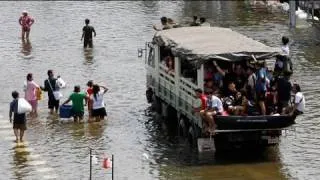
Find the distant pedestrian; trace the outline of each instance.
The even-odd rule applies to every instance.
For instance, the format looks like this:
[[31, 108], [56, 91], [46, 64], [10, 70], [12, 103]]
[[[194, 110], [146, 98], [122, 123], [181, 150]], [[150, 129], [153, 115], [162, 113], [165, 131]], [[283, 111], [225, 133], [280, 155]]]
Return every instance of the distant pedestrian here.
[[59, 105], [59, 99], [56, 99], [53, 92], [55, 91], [59, 91], [60, 88], [57, 83], [57, 79], [55, 78], [52, 70], [48, 70], [47, 74], [49, 78], [44, 81], [44, 87], [41, 87], [42, 90], [48, 92], [48, 107], [50, 110], [50, 114], [53, 114], [54, 110], [55, 110], [56, 113], [58, 113]]
[[[88, 97], [85, 93], [80, 91], [80, 86], [75, 86], [74, 89], [74, 91], [69, 97], [63, 104], [63, 105], [68, 103], [68, 102], [72, 101], [72, 113], [74, 118], [74, 122], [78, 122], [82, 121], [84, 114], [84, 107], [87, 103]], [[85, 105], [84, 103], [85, 100]]]
[[[103, 96], [108, 90], [109, 89], [103, 86], [100, 86], [96, 84], [94, 85], [93, 86], [93, 93], [90, 98], [90, 100], [92, 104], [92, 117], [97, 119], [96, 120], [96, 121], [100, 121], [101, 119], [103, 120], [106, 115], [107, 115], [105, 107], [105, 105]], [[100, 90], [100, 87], [104, 89], [102, 90]]]
[[34, 23], [34, 19], [30, 16], [29, 16], [27, 11], [24, 10], [22, 13], [22, 15], [19, 19], [19, 24], [21, 25], [22, 29], [21, 38], [24, 39], [24, 38], [29, 39], [29, 36], [32, 24]]
[[38, 84], [33, 81], [33, 75], [32, 73], [28, 73], [26, 77], [27, 81], [25, 83], [25, 99], [29, 102], [32, 107], [32, 110], [30, 114], [31, 117], [37, 117], [37, 108], [38, 104], [37, 95], [37, 91], [41, 91], [41, 90]]
[[26, 130], [26, 113], [18, 113], [18, 104], [19, 94], [17, 91], [13, 91], [12, 94], [13, 100], [10, 104], [10, 108], [9, 115], [10, 123], [12, 123], [12, 114], [13, 116], [13, 127], [14, 133], [16, 137], [16, 142], [19, 142], [19, 136], [20, 138], [20, 142], [23, 142], [24, 131]]
[[85, 19], [85, 24], [86, 24], [83, 28], [83, 34], [82, 32], [81, 42], [83, 38], [84, 40], [84, 48], [87, 48], [88, 45], [90, 49], [91, 48], [93, 47], [93, 40], [92, 35], [93, 33], [95, 38], [96, 37], [96, 33], [94, 27], [93, 27], [89, 25], [90, 21], [89, 19]]

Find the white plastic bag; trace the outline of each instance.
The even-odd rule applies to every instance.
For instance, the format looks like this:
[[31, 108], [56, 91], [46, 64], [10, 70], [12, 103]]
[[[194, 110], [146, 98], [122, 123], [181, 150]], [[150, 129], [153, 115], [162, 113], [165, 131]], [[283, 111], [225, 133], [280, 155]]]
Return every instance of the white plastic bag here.
[[61, 92], [59, 91], [53, 91], [53, 93], [55, 100], [60, 100], [63, 96]]
[[32, 111], [32, 106], [30, 105], [28, 101], [27, 101], [23, 98], [19, 98], [18, 101], [18, 105], [17, 112], [18, 114], [27, 113]]
[[57, 82], [57, 86], [58, 84], [59, 88], [65, 88], [66, 86], [66, 82], [60, 77], [58, 77]]

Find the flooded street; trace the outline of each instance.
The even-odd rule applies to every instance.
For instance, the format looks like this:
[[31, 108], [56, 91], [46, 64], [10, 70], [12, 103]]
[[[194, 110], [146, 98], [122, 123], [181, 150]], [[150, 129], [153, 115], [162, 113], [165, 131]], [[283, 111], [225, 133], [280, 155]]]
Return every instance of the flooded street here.
[[[37, 180], [50, 179], [72, 180], [77, 179], [89, 179], [89, 147], [95, 149], [93, 153], [98, 159], [98, 163], [93, 165], [93, 179], [111, 179], [110, 170], [102, 169], [102, 156], [115, 154], [115, 179], [126, 180], [145, 179], [196, 180], [219, 179], [300, 179], [320, 179], [320, 117], [318, 113], [320, 97], [320, 53], [318, 44], [319, 30], [300, 20], [296, 29], [290, 30], [288, 26], [288, 15], [278, 12], [273, 14], [265, 8], [253, 6], [246, 2], [228, 1], [185, 1], [172, 2], [160, 1], [128, 1], [64, 2], [19, 1], [15, 2], [0, 2], [2, 8], [0, 21], [3, 26], [0, 38], [0, 81], [2, 85], [0, 91], [0, 151], [2, 155], [0, 162], [1, 179]], [[280, 46], [280, 38], [286, 34], [292, 41], [291, 50], [294, 66], [293, 79], [300, 83], [305, 95], [307, 103], [305, 114], [296, 120], [295, 131], [289, 131], [286, 136], [283, 136], [279, 145], [263, 153], [242, 153], [223, 155], [214, 158], [210, 156], [201, 157], [182, 140], [167, 137], [159, 125], [151, 117], [144, 115], [148, 105], [145, 98], [146, 83], [144, 59], [137, 58], [137, 48], [144, 47], [144, 43], [151, 40], [154, 33], [152, 24], [158, 24], [161, 16], [171, 17], [178, 22], [191, 21], [192, 15], [205, 16], [212, 25], [231, 28], [270, 46]], [[8, 117], [8, 110], [11, 99], [11, 91], [18, 90], [22, 96], [23, 84], [27, 73], [32, 72], [36, 83], [42, 85], [47, 76], [46, 71], [53, 68], [55, 75], [60, 75], [68, 83], [68, 87], [62, 90], [65, 99], [71, 93], [74, 85], [79, 85], [85, 91], [87, 81], [92, 79], [96, 82], [107, 86], [109, 90], [105, 97], [109, 119], [100, 123], [75, 124], [71, 121], [60, 121], [55, 117], [49, 116], [47, 106], [47, 94], [39, 104], [39, 118], [27, 121], [26, 144], [21, 147], [12, 142], [15, 138]], [[30, 36], [30, 43], [23, 43], [20, 38], [19, 16], [25, 8], [35, 19]], [[97, 33], [92, 51], [83, 50], [80, 39], [85, 18], [89, 18]]]

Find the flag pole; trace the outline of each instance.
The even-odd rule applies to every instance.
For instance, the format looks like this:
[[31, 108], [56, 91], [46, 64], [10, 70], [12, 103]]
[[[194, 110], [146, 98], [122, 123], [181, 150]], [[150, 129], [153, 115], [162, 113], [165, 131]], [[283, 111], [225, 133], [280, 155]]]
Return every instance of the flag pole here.
[[114, 180], [114, 155], [112, 153], [112, 180]]
[[90, 151], [90, 173], [89, 180], [92, 180], [92, 149], [90, 148], [89, 147]]

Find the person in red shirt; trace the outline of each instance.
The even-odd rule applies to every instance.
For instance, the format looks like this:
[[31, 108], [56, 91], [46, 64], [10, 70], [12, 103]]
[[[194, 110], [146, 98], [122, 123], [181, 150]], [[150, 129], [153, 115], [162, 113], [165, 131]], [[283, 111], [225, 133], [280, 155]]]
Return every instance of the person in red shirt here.
[[[88, 87], [86, 92], [88, 97], [90, 97], [93, 93], [93, 81], [91, 80], [90, 79], [87, 83], [87, 87]], [[92, 115], [92, 105], [91, 101], [88, 101], [88, 106], [89, 120], [90, 122]]]
[[31, 28], [32, 24], [34, 23], [34, 19], [30, 16], [29, 16], [27, 11], [24, 10], [22, 13], [22, 15], [19, 19], [19, 24], [20, 24], [22, 28], [22, 32], [21, 36], [22, 40], [24, 40], [25, 35], [27, 40], [29, 39], [29, 35]]
[[195, 91], [195, 95], [197, 99], [196, 98], [197, 102], [196, 105], [194, 107], [194, 112], [199, 112], [206, 109], [206, 95], [202, 93], [204, 92], [199, 88], [200, 89], [196, 89]]

